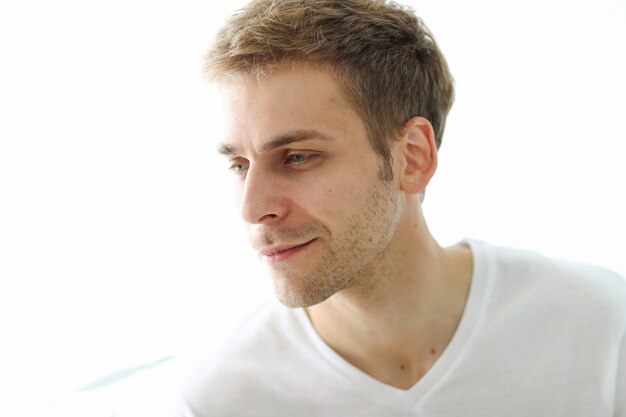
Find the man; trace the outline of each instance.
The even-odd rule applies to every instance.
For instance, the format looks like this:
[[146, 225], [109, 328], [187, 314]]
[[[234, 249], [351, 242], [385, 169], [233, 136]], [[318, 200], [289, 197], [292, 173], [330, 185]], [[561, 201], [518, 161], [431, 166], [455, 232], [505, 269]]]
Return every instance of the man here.
[[271, 305], [253, 315], [241, 327], [220, 356], [198, 371], [184, 391], [186, 416], [626, 416], [626, 284], [622, 278], [602, 269], [547, 259], [535, 254], [468, 241], [443, 249], [429, 233], [421, 208], [424, 192], [437, 167], [437, 152], [453, 97], [452, 76], [431, 34], [409, 9], [382, 1], [254, 0], [225, 24], [206, 58], [208, 79], [219, 84], [227, 111], [226, 132], [219, 145], [237, 182], [251, 243], [269, 269], [280, 304]]

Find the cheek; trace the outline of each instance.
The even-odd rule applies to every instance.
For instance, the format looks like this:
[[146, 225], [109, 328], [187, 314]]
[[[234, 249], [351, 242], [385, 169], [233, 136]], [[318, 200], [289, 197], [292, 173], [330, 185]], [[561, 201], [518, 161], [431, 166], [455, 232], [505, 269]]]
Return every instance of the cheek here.
[[309, 194], [311, 198], [308, 202], [305, 202], [304, 209], [310, 213], [315, 218], [331, 227], [336, 223], [339, 228], [343, 224], [352, 220], [365, 202], [369, 188], [364, 187], [364, 177], [359, 180], [349, 179], [345, 177], [338, 177], [332, 181], [319, 181]]
[[[378, 163], [375, 158], [360, 151], [361, 156], [353, 158], [348, 155], [336, 159], [326, 166], [306, 176], [306, 180], [298, 183], [299, 193], [299, 204], [306, 213], [331, 227], [333, 222], [344, 223], [351, 220], [361, 210], [372, 190], [378, 182]], [[359, 152], [355, 152], [356, 156]]]

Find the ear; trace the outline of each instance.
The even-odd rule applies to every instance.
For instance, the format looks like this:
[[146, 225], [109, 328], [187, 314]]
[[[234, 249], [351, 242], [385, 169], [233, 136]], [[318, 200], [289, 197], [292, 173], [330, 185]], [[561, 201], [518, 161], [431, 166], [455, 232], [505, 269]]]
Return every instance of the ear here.
[[400, 185], [401, 189], [409, 194], [416, 194], [421, 192], [425, 189], [435, 172], [437, 167], [437, 151], [434, 133], [431, 123], [426, 119], [422, 117], [414, 117], [407, 121], [403, 127], [399, 141], [401, 154], [402, 168], [400, 175]]

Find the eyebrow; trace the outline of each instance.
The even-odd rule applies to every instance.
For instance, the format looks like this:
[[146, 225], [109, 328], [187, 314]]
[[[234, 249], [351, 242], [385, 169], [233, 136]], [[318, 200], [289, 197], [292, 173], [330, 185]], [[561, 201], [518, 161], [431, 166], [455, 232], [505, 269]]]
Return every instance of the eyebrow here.
[[[298, 142], [303, 141], [316, 139], [329, 140], [333, 140], [333, 137], [325, 135], [315, 130], [301, 130], [299, 129], [276, 137], [263, 145], [260, 151], [261, 153], [268, 152], [287, 145]], [[240, 154], [237, 148], [226, 144], [219, 144], [217, 151], [223, 155], [230, 156]]]

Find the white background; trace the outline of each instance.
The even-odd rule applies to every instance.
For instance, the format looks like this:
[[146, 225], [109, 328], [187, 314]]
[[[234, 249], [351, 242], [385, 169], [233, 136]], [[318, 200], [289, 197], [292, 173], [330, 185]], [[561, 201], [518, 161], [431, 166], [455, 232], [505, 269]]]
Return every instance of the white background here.
[[[39, 0], [0, 5], [0, 384], [1, 408], [28, 407], [73, 390], [103, 374], [170, 355], [216, 350], [244, 315], [272, 295], [271, 286], [247, 245], [233, 200], [225, 164], [215, 154], [216, 111], [212, 92], [200, 75], [202, 56], [218, 24], [242, 2], [147, 0], [92, 0], [47, 2]], [[440, 154], [440, 168], [427, 193], [424, 211], [434, 234], [445, 245], [469, 237], [494, 243], [538, 250], [553, 256], [600, 264], [626, 275], [623, 239], [626, 213], [624, 152], [626, 137], [626, 0], [532, 0], [521, 2], [486, 0], [427, 0], [410, 2], [436, 36], [455, 76], [457, 93]]]

